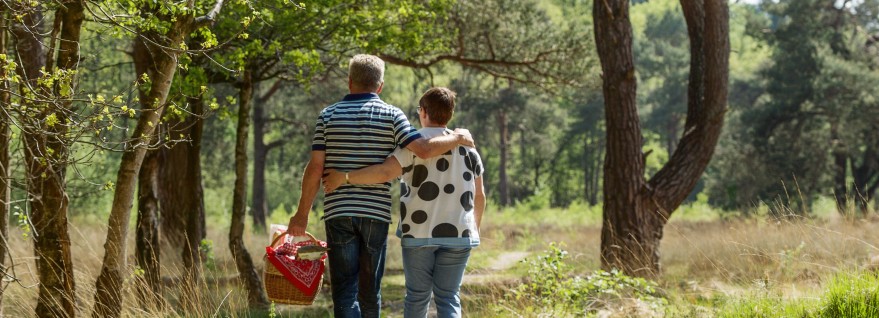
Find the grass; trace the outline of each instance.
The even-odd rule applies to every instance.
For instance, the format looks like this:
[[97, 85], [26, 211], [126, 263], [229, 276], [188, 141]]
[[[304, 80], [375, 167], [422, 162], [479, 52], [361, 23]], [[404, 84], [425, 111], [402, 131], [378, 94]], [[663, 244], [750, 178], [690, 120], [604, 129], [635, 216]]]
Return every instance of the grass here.
[[[872, 218], [853, 221], [839, 218], [831, 212], [809, 219], [795, 218], [773, 219], [763, 216], [741, 219], [723, 219], [706, 205], [692, 204], [681, 209], [666, 227], [661, 247], [663, 275], [656, 283], [667, 300], [664, 316], [678, 317], [879, 317], [879, 277], [863, 268], [879, 251], [873, 244], [879, 242], [878, 219]], [[567, 255], [565, 262], [572, 276], [586, 276], [599, 268], [600, 208], [574, 205], [571, 209], [533, 209], [522, 206], [501, 211], [489, 210], [486, 214], [481, 246], [475, 250], [468, 268], [468, 275], [481, 279], [466, 280], [461, 292], [465, 310], [469, 317], [541, 316], [540, 306], [523, 303], [517, 309], [503, 303], [511, 291], [526, 282], [532, 265], [524, 261], [504, 270], [494, 269], [497, 260], [512, 252], [529, 253], [528, 262], [547, 250], [550, 242], [560, 242]], [[319, 295], [315, 305], [308, 307], [277, 305], [273, 311], [248, 311], [244, 290], [230, 279], [237, 273], [227, 246], [228, 223], [220, 216], [209, 217], [208, 239], [212, 241], [215, 267], [205, 272], [206, 279], [188, 293], [170, 285], [164, 294], [170, 306], [146, 311], [135, 294], [136, 276], [132, 275], [122, 293], [125, 297], [124, 317], [193, 317], [197, 316], [244, 317], [331, 317], [332, 306], [327, 288]], [[94, 294], [94, 282], [100, 270], [106, 231], [102, 221], [90, 216], [76, 216], [70, 222], [79, 315], [90, 315]], [[19, 281], [8, 284], [3, 296], [4, 314], [13, 317], [33, 317], [37, 291], [32, 245], [19, 229], [13, 227], [10, 231], [11, 254], [15, 262], [15, 274]], [[391, 234], [388, 243], [387, 271], [383, 283], [384, 317], [401, 317], [404, 288], [399, 240]], [[245, 231], [245, 242], [260, 271], [267, 236]], [[179, 252], [164, 246], [162, 257], [163, 276], [179, 277], [181, 263]], [[321, 222], [313, 214], [310, 228], [317, 237], [325, 237]], [[610, 317], [632, 315], [622, 306], [601, 314]], [[285, 224], [287, 216], [276, 211], [269, 222]], [[128, 252], [133, 255], [133, 230], [131, 230]]]

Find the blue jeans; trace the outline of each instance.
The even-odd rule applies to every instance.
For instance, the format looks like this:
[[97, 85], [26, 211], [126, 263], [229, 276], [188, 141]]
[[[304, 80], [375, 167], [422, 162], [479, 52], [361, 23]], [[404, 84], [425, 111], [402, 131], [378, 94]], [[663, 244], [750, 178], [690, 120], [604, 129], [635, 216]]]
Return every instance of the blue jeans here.
[[338, 217], [325, 221], [328, 245], [330, 249], [328, 255], [335, 317], [379, 317], [381, 306], [381, 282], [384, 272], [388, 231], [389, 224], [378, 220], [360, 217]]
[[403, 262], [405, 278], [406, 292], [404, 308], [404, 317], [427, 317], [430, 298], [432, 293], [436, 304], [438, 318], [451, 317], [461, 317], [462, 313], [459, 293], [466, 265], [470, 255], [470, 248], [449, 248], [437, 246], [424, 246], [420, 247], [403, 248]]

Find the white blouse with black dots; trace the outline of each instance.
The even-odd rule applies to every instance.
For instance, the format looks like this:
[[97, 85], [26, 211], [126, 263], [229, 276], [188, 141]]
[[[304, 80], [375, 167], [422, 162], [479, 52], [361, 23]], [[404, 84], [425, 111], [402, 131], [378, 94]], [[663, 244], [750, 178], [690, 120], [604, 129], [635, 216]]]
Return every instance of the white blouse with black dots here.
[[[402, 238], [402, 246], [409, 247], [432, 245], [451, 247], [473, 247], [479, 245], [479, 238], [474, 213], [475, 178], [482, 176], [483, 168], [481, 158], [474, 148], [460, 146], [442, 155], [427, 159], [421, 159], [407, 149], [398, 149], [392, 154], [399, 162], [403, 170], [400, 205], [401, 220], [396, 234]], [[452, 133], [446, 128], [422, 128], [419, 132], [426, 138]]]

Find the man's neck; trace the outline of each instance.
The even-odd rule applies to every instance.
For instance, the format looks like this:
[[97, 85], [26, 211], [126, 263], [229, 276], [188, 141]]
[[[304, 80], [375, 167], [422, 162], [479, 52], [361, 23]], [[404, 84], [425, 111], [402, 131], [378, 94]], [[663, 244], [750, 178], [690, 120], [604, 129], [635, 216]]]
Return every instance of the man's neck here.
[[447, 128], [447, 126], [445, 125], [439, 125], [430, 123], [428, 124], [423, 125], [423, 128]]
[[368, 90], [351, 90], [350, 89], [349, 94], [370, 94], [378, 94], [377, 92]]

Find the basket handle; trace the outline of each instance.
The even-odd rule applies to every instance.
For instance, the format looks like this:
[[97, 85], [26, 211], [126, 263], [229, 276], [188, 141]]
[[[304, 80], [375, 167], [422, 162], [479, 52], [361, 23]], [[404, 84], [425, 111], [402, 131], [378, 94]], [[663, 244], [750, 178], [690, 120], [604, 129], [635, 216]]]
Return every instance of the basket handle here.
[[[278, 240], [289, 235], [285, 232], [284, 234], [279, 235], [273, 239], [271, 243], [270, 242], [270, 246], [275, 247]], [[305, 233], [312, 243], [313, 243], [318, 246], [320, 246], [320, 244], [316, 238], [310, 233], [309, 232], [305, 232]]]

